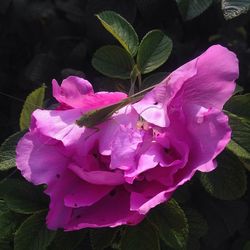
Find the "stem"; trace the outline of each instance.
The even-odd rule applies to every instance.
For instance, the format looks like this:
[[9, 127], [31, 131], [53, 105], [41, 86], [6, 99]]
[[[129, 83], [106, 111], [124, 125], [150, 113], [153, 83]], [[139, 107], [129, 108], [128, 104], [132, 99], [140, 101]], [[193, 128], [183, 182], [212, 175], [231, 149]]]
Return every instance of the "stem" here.
[[131, 81], [131, 86], [129, 92], [129, 96], [134, 95], [135, 84], [137, 79], [137, 77], [134, 78], [134, 80], [132, 76]]
[[139, 91], [140, 91], [142, 86], [142, 82], [141, 73], [139, 73], [138, 76], [138, 83]]

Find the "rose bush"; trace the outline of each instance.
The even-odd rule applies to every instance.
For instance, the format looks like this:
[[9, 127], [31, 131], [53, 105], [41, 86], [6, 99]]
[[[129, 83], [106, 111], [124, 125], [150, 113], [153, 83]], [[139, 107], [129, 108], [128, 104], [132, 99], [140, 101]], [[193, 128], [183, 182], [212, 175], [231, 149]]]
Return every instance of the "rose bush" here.
[[238, 62], [235, 54], [220, 45], [211, 47], [202, 55], [179, 68], [172, 73], [151, 91], [147, 93], [141, 101], [121, 109], [96, 128], [77, 127], [75, 121], [88, 111], [115, 103], [127, 96], [122, 93], [116, 92], [112, 93], [100, 92], [94, 93], [91, 84], [86, 80], [73, 76], [65, 79], [60, 87], [53, 80], [53, 95], [61, 105], [55, 110], [36, 110], [32, 115], [30, 131], [18, 142], [16, 163], [18, 168], [26, 179], [36, 185], [43, 184], [48, 185], [45, 191], [50, 197], [50, 205], [47, 217], [47, 226], [51, 229], [63, 228], [67, 230], [75, 230], [87, 227], [113, 227], [125, 224], [133, 225], [139, 223], [151, 208], [169, 199], [175, 190], [191, 178], [197, 170], [207, 172], [213, 170], [216, 166], [215, 158], [225, 147], [230, 139], [231, 131], [228, 125], [228, 118], [222, 111], [223, 106], [233, 93], [238, 75]]

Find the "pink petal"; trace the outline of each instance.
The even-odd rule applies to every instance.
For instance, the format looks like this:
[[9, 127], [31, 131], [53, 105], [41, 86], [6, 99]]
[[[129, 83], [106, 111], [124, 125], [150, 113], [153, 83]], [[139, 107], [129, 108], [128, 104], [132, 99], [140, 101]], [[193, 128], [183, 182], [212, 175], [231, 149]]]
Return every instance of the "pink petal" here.
[[136, 127], [136, 123], [138, 119], [138, 115], [131, 105], [129, 105], [119, 110], [109, 119], [104, 123], [100, 125], [99, 149], [99, 152], [104, 155], [110, 155], [111, 153], [111, 149], [113, 141], [111, 138], [115, 138], [115, 135], [120, 132], [120, 127], [121, 123], [124, 127], [130, 128], [134, 128]]
[[70, 188], [69, 187], [73, 186], [78, 179], [78, 178], [71, 174], [69, 170], [65, 170], [58, 180], [52, 184], [48, 186], [48, 188], [44, 192], [50, 196], [50, 202], [49, 211], [46, 218], [47, 227], [51, 230], [55, 230], [59, 228], [64, 228], [66, 224], [68, 224], [71, 218], [71, 217], [73, 210], [71, 207], [66, 207], [64, 204], [64, 197], [70, 192]]
[[85, 181], [86, 181], [93, 184], [102, 185], [110, 185], [110, 186], [123, 184], [125, 182], [124, 179], [123, 174], [120, 172], [99, 171], [83, 171], [85, 170], [81, 168], [77, 165], [72, 163], [67, 167], [71, 170], [79, 177]]
[[169, 127], [168, 107], [172, 100], [178, 92], [186, 80], [192, 77], [196, 74], [197, 70], [195, 65], [189, 63], [182, 66], [176, 70], [169, 76], [165, 79], [151, 91], [144, 96], [142, 100], [134, 104], [133, 106], [138, 113], [147, 121], [160, 127]]
[[168, 192], [166, 186], [165, 186], [161, 184], [156, 181], [149, 182], [145, 181], [141, 181], [143, 182], [139, 182], [135, 185], [131, 186], [131, 192], [130, 205], [131, 211], [137, 211], [141, 214], [145, 214], [152, 208], [164, 202], [168, 199], [169, 199], [172, 193], [173, 192]]
[[53, 91], [53, 95], [57, 100], [59, 103], [68, 105], [68, 106], [76, 108], [81, 107], [82, 103], [82, 96], [85, 95], [93, 93], [93, 89], [91, 84], [86, 80], [82, 78], [74, 76], [70, 76], [64, 80], [63, 81], [60, 87], [55, 79], [52, 81]]
[[99, 185], [94, 185], [80, 179], [75, 182], [73, 186], [70, 187], [70, 191], [64, 198], [64, 202], [65, 206], [75, 208], [81, 207], [90, 206], [97, 202], [110, 192], [111, 192], [114, 187], [113, 186]]
[[105, 197], [95, 204], [89, 207], [81, 208], [74, 210], [72, 221], [64, 227], [67, 231], [76, 230], [83, 228], [89, 227], [93, 228], [100, 227], [114, 227], [119, 226], [124, 224], [133, 225], [137, 224], [145, 217], [136, 212], [130, 211], [130, 194], [122, 188], [118, 188], [115, 192]]
[[202, 165], [214, 159], [226, 146], [230, 140], [231, 136], [231, 130], [228, 124], [228, 117], [218, 110], [214, 109], [207, 109], [199, 106], [193, 105], [186, 105], [185, 110], [186, 115], [188, 123], [187, 124], [187, 129], [192, 139], [192, 143], [190, 146], [190, 154], [189, 161], [191, 161], [194, 166]]
[[17, 167], [21, 172], [24, 177], [29, 181], [37, 185], [42, 184], [49, 184], [57, 180], [65, 170], [68, 163], [68, 158], [64, 156], [65, 150], [61, 143], [41, 135], [37, 131], [33, 131], [25, 134], [25, 135], [19, 142], [16, 149], [16, 163]]
[[62, 81], [62, 86], [59, 86], [56, 80], [52, 80], [53, 90], [53, 95], [57, 100], [60, 103], [65, 107], [72, 108], [76, 108], [80, 109], [85, 112], [95, 109], [101, 108], [118, 102], [127, 97], [126, 93], [118, 92], [100, 92], [94, 93], [92, 86], [87, 80], [75, 76], [71, 76]]
[[186, 82], [183, 87], [183, 103], [193, 103], [209, 108], [214, 107], [221, 110], [225, 103], [232, 95], [235, 88], [235, 81], [238, 77], [239, 73], [238, 60], [235, 54], [226, 48], [219, 45], [211, 46], [205, 53], [198, 57], [196, 61], [191, 61], [190, 63], [196, 64], [197, 70], [197, 74]]
[[120, 129], [115, 138], [113, 139], [112, 144], [112, 149], [110, 169], [116, 169], [128, 170], [135, 167], [136, 165], [135, 157], [138, 146], [142, 141], [142, 134], [138, 131], [134, 130], [121, 126], [120, 125]]
[[73, 151], [79, 151], [80, 154], [85, 154], [91, 148], [92, 148], [97, 138], [98, 134], [95, 130], [84, 128], [86, 127], [80, 127], [76, 124], [76, 120], [80, 117], [81, 113], [78, 109], [64, 110], [41, 110], [37, 109], [39, 110], [34, 111], [32, 115], [32, 124], [31, 129], [35, 129], [34, 128], [44, 135], [60, 141], [66, 146], [69, 154]]

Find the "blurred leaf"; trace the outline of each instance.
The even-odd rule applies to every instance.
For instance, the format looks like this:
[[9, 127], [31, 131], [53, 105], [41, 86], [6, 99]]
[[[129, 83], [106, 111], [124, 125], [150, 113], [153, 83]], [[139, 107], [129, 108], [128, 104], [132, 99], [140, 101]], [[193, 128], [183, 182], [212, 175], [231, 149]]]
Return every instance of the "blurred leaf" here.
[[248, 215], [248, 204], [242, 200], [228, 201], [224, 201], [216, 200], [209, 198], [205, 196], [199, 200], [202, 207], [202, 212], [203, 212], [208, 224], [208, 233], [202, 238], [203, 246], [205, 245], [204, 249], [210, 250], [211, 249], [220, 249], [221, 244], [227, 240], [243, 227]]
[[181, 186], [176, 190], [175, 191], [173, 195], [173, 198], [179, 203], [184, 203], [188, 201], [190, 199], [191, 195], [189, 188], [189, 183], [187, 183]]
[[236, 96], [230, 99], [225, 106], [226, 112], [229, 117], [229, 122], [232, 129], [232, 138], [231, 142], [227, 146], [230, 151], [231, 151], [241, 159], [247, 169], [250, 170], [250, 142], [249, 144], [250, 138], [250, 94], [242, 95]]
[[250, 241], [246, 242], [246, 244], [244, 246], [243, 250], [250, 250]]
[[90, 237], [91, 243], [93, 250], [102, 250], [112, 245], [112, 243], [116, 236], [119, 230], [119, 228], [100, 228], [96, 229], [92, 229], [90, 232]]
[[250, 0], [222, 0], [222, 8], [225, 19], [231, 19], [236, 17], [242, 14], [247, 12], [249, 10], [250, 6]]
[[161, 238], [165, 243], [167, 245], [175, 249], [182, 249], [186, 247], [188, 236], [188, 224], [187, 219], [184, 212], [175, 200], [172, 199], [165, 204], [157, 207], [156, 207], [152, 213], [150, 214], [149, 219], [154, 226], [155, 226], [159, 233]]
[[127, 227], [125, 232], [122, 236], [121, 243], [121, 250], [160, 250], [159, 240], [157, 232], [155, 230], [145, 218], [144, 221], [138, 225], [131, 227]]
[[241, 197], [245, 194], [247, 186], [247, 179], [245, 171], [241, 162], [236, 156], [226, 149], [217, 159], [218, 163], [218, 167], [213, 171], [209, 173], [203, 173], [200, 175], [200, 179], [203, 186], [206, 190], [209, 193], [213, 196], [219, 199], [226, 200], [233, 200], [237, 199]]
[[48, 246], [51, 242], [55, 236], [56, 232], [54, 231], [49, 231], [46, 227], [45, 220], [46, 212], [39, 212], [31, 216], [26, 220], [24, 222], [15, 233], [14, 244], [14, 250], [46, 250]]
[[166, 78], [169, 74], [168, 72], [158, 72], [156, 73], [150, 74], [149, 76], [144, 79], [142, 85], [143, 89], [144, 89], [159, 83]]
[[144, 36], [140, 44], [137, 56], [137, 62], [139, 69], [143, 74], [148, 73], [156, 69], [164, 63], [166, 62], [171, 53], [172, 49], [172, 43], [171, 39], [166, 36], [162, 31], [158, 30], [152, 30]]
[[23, 130], [29, 128], [30, 124], [31, 115], [34, 110], [40, 108], [42, 108], [43, 103], [45, 94], [45, 85], [43, 85], [43, 86], [37, 89], [30, 93], [26, 99], [21, 113], [20, 120], [20, 129]]
[[24, 132], [18, 132], [12, 135], [4, 141], [0, 147], [0, 171], [7, 170], [8, 170], [15, 167], [16, 165], [16, 159], [15, 161], [16, 155], [16, 146], [21, 137], [24, 135]]
[[21, 221], [21, 216], [13, 213], [14, 212], [7, 211], [7, 212], [0, 214], [0, 230], [1, 234], [0, 237], [1, 239], [12, 238], [13, 234], [18, 226], [18, 225]]
[[237, 84], [236, 83], [236, 87], [233, 94], [234, 95], [241, 93], [244, 91], [244, 88]]
[[130, 78], [130, 74], [133, 68], [134, 63], [132, 58], [124, 49], [117, 46], [108, 45], [102, 47], [96, 51], [92, 59], [92, 64], [95, 69], [101, 73], [105, 75], [110, 77], [124, 79], [128, 79]]
[[187, 217], [189, 228], [188, 245], [188, 249], [192, 250], [195, 248], [194, 245], [198, 245], [197, 242], [198, 240], [206, 234], [208, 230], [208, 226], [206, 221], [202, 215], [196, 210], [192, 208], [187, 208], [189, 209], [184, 209], [185, 213]]
[[111, 33], [129, 53], [133, 56], [135, 56], [138, 48], [139, 43], [137, 34], [133, 28], [130, 23], [118, 14], [112, 11], [104, 11], [97, 15], [97, 17], [101, 22], [105, 29]]
[[3, 213], [7, 212], [9, 210], [6, 204], [3, 200], [0, 200], [0, 215]]
[[23, 181], [16, 179], [8, 179], [0, 183], [0, 197], [2, 197], [10, 209], [18, 213], [27, 214], [33, 213], [39, 210], [41, 210], [47, 208], [48, 204], [47, 196], [46, 196], [42, 192], [41, 188], [33, 185], [25, 181]]
[[243, 117], [247, 119], [250, 119], [250, 94], [246, 94], [244, 95], [240, 95], [234, 96], [225, 104], [224, 109], [238, 116]]
[[69, 232], [57, 231], [56, 235], [52, 243], [51, 244], [49, 249], [54, 250], [73, 250], [80, 249], [78, 248], [82, 241], [86, 240], [86, 236], [87, 230], [77, 230], [79, 231]]
[[178, 7], [183, 19], [187, 21], [192, 19], [198, 16], [204, 12], [213, 2], [213, 0], [176, 0]]
[[11, 244], [11, 239], [5, 238], [0, 238], [0, 249], [3, 250], [13, 250], [13, 248]]

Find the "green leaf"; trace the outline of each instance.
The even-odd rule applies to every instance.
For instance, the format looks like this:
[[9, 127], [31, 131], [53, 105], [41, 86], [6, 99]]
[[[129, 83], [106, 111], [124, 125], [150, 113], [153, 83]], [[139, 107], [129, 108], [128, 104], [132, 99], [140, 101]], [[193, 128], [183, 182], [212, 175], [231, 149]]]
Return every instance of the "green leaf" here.
[[43, 85], [43, 86], [37, 89], [30, 93], [26, 99], [23, 107], [22, 110], [19, 123], [20, 123], [20, 129], [23, 130], [29, 128], [30, 123], [31, 115], [34, 110], [38, 108], [42, 108], [45, 95], [45, 85]]
[[125, 49], [128, 52], [134, 57], [136, 53], [138, 48], [139, 40], [138, 42], [138, 37], [135, 31], [129, 22], [122, 17], [118, 14], [112, 11], [104, 11], [97, 15], [97, 17], [105, 28], [108, 31], [116, 38]]
[[6, 203], [7, 206], [12, 210], [18, 213], [27, 214], [33, 213], [39, 210], [41, 210], [47, 208], [48, 204], [47, 196], [43, 194], [41, 188], [33, 185], [25, 181], [22, 181], [18, 179], [8, 179], [3, 182], [0, 183], [0, 197], [2, 197]]
[[0, 215], [3, 213], [7, 212], [9, 210], [5, 202], [3, 201], [5, 200], [0, 200]]
[[168, 72], [158, 72], [153, 74], [152, 74], [144, 79], [142, 85], [143, 89], [145, 89], [149, 87], [159, 83], [166, 78], [169, 74]]
[[242, 95], [236, 96], [230, 99], [225, 106], [226, 112], [229, 117], [229, 122], [232, 129], [232, 141], [227, 145], [228, 149], [241, 159], [247, 169], [250, 170], [250, 142], [249, 144], [250, 138], [250, 94]]
[[15, 233], [14, 244], [14, 250], [46, 250], [49, 245], [55, 236], [56, 232], [54, 231], [49, 231], [46, 227], [45, 220], [46, 212], [38, 212], [40, 213], [36, 213], [28, 218], [24, 222]]
[[[206, 235], [202, 237], [202, 242], [207, 247], [203, 247], [208, 250], [213, 249], [221, 250], [221, 249], [225, 250], [229, 248], [222, 248], [223, 242], [227, 241], [232, 236], [234, 237], [236, 232], [237, 234], [243, 229], [247, 227], [243, 224], [247, 224], [248, 210], [248, 205], [246, 201], [240, 200], [228, 201], [216, 200], [201, 194], [198, 200], [200, 208], [201, 207], [208, 224], [208, 231]], [[233, 248], [230, 247], [230, 250], [233, 250]], [[237, 248], [238, 250], [243, 248]]]
[[0, 148], [0, 171], [8, 170], [15, 167], [16, 163], [15, 164], [16, 152], [16, 146], [19, 140], [24, 134], [24, 132], [18, 132], [12, 135], [4, 141]]
[[18, 226], [18, 225], [20, 222], [22, 217], [19, 215], [12, 213], [14, 212], [8, 211], [7, 212], [0, 214], [0, 230], [1, 234], [0, 237], [1, 239], [5, 238], [12, 238], [13, 236], [13, 234]]
[[188, 236], [188, 230], [189, 232], [188, 226], [187, 219], [184, 212], [175, 200], [172, 199], [165, 204], [157, 207], [156, 207], [149, 217], [149, 219], [158, 231], [162, 240], [164, 241], [166, 245], [175, 249], [182, 249], [186, 247]]
[[225, 104], [224, 109], [236, 115], [250, 120], [250, 94], [247, 94], [243, 95], [238, 95], [233, 97]]
[[102, 228], [98, 229], [92, 229], [90, 232], [90, 237], [91, 243], [93, 250], [102, 250], [112, 245], [112, 243], [116, 236], [119, 230], [118, 228]]
[[121, 240], [121, 250], [160, 250], [159, 240], [157, 232], [155, 230], [146, 219], [143, 222], [136, 226], [131, 227], [127, 227], [127, 228]]
[[222, 0], [222, 9], [225, 19], [229, 20], [230, 19], [234, 18], [242, 14], [247, 12], [250, 8], [250, 0]]
[[137, 56], [137, 62], [139, 69], [143, 74], [148, 73], [156, 69], [164, 63], [166, 62], [171, 53], [172, 49], [172, 43], [171, 39], [166, 36], [162, 31], [158, 30], [153, 30], [151, 31], [145, 35], [140, 44]]
[[133, 59], [127, 52], [127, 51], [120, 47], [111, 45], [107, 45], [100, 48], [96, 51], [92, 59], [92, 64], [95, 69], [101, 73], [105, 75], [110, 77], [124, 79], [128, 79], [130, 78], [130, 74], [133, 68], [134, 64]]
[[188, 209], [184, 209], [188, 221], [189, 229], [189, 239], [192, 238], [199, 239], [204, 236], [207, 232], [208, 230], [208, 226], [206, 221], [202, 215], [196, 210], [192, 208], [186, 208]]
[[247, 179], [245, 171], [241, 162], [236, 156], [226, 149], [217, 159], [218, 165], [217, 169], [209, 173], [202, 173], [200, 177], [201, 182], [204, 187], [208, 193], [215, 197], [219, 199], [226, 200], [233, 200], [237, 199], [241, 197], [245, 194], [247, 186]]
[[80, 249], [78, 248], [82, 241], [86, 240], [86, 238], [87, 230], [77, 230], [79, 231], [69, 232], [57, 231], [56, 235], [53, 241], [50, 245], [50, 248], [48, 249], [55, 250], [71, 250]]
[[183, 19], [187, 21], [192, 19], [198, 16], [204, 12], [213, 2], [213, 0], [176, 0], [178, 7]]

